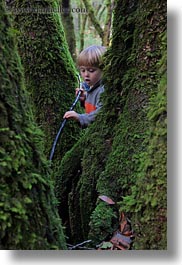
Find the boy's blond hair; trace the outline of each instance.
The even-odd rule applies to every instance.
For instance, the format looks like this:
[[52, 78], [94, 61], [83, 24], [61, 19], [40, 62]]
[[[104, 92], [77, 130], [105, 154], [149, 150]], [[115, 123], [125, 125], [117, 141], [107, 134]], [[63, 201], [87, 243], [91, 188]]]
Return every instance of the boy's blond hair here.
[[97, 45], [92, 45], [83, 50], [79, 55], [77, 59], [77, 64], [79, 67], [82, 66], [91, 66], [100, 68], [102, 63], [102, 56], [105, 52], [106, 51], [106, 47]]

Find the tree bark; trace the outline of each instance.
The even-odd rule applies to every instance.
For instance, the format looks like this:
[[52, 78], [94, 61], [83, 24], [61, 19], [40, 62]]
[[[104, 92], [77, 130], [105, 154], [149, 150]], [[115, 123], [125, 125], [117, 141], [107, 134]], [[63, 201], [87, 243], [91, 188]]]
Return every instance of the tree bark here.
[[[26, 86], [30, 93], [34, 106], [34, 112], [38, 123], [45, 133], [45, 146], [47, 157], [49, 157], [50, 151], [64, 114], [70, 107], [75, 97], [75, 89], [78, 85], [74, 63], [69, 52], [67, 43], [66, 43], [64, 30], [62, 26], [60, 16], [58, 12], [53, 12], [54, 9], [58, 10], [57, 1], [38, 1], [34, 0], [32, 1], [25, 0], [21, 1], [14, 1], [13, 7], [19, 10], [26, 10], [23, 12], [15, 14], [15, 28], [19, 31], [18, 38], [18, 46], [20, 55], [25, 71], [25, 76]], [[54, 159], [55, 161], [57, 157], [59, 161], [65, 152], [70, 149], [75, 140], [75, 136], [79, 135], [79, 129], [76, 123], [69, 122], [64, 133], [64, 137], [57, 145]]]
[[34, 121], [30, 102], [24, 82], [23, 70], [18, 53], [13, 29], [9, 19], [10, 17], [4, 5], [4, 1], [0, 1], [0, 45], [1, 49], [0, 58], [1, 63], [0, 72], [0, 174], [0, 249], [8, 250], [24, 249], [29, 250], [66, 249], [65, 237], [63, 231], [56, 207], [56, 201], [50, 176], [48, 172], [50, 170], [43, 153], [42, 133]]
[[66, 36], [66, 39], [68, 43], [69, 49], [70, 52], [75, 62], [76, 58], [76, 39], [75, 34], [73, 21], [73, 17], [71, 11], [71, 9], [70, 0], [63, 0], [59, 2], [63, 3], [62, 4], [63, 12], [61, 14], [62, 21], [64, 28]]
[[112, 13], [113, 9], [112, 11], [112, 3], [111, 3], [112, 1], [111, 0], [107, 0], [106, 5], [107, 13], [105, 22], [104, 31], [103, 41], [103, 45], [107, 47], [108, 46], [109, 46], [110, 39], [111, 29]]
[[[102, 99], [103, 106], [95, 121], [88, 129], [82, 140], [76, 146], [81, 160], [75, 164], [74, 172], [71, 171], [75, 153], [74, 147], [62, 164], [62, 169], [66, 178], [62, 184], [63, 188], [65, 181], [69, 184], [69, 188], [66, 192], [68, 200], [68, 214], [72, 233], [83, 240], [92, 239], [92, 243], [96, 245], [110, 236], [118, 224], [116, 209], [99, 200], [97, 195], [106, 195], [115, 201], [127, 215], [132, 222], [132, 226], [137, 235], [133, 248], [137, 250], [149, 249], [162, 250], [167, 249], [167, 197], [166, 156], [167, 152], [166, 105], [166, 27], [167, 23], [166, 16], [167, 12], [166, 2], [135, 0], [117, 0], [114, 14], [112, 40], [111, 45], [105, 56], [105, 64], [103, 77], [105, 89]], [[75, 172], [80, 172], [76, 184]], [[75, 216], [80, 216], [79, 222], [76, 222]]]
[[85, 15], [82, 19], [81, 29], [80, 36], [80, 53], [84, 48], [84, 39], [85, 35], [84, 37], [85, 31], [85, 29], [87, 21], [87, 16]]

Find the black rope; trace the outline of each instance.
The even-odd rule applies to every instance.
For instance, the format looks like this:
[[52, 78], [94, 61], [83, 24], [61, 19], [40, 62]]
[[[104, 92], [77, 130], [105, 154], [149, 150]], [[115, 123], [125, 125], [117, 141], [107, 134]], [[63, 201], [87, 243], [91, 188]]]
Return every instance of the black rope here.
[[[56, 146], [60, 135], [67, 121], [66, 117], [65, 119], [64, 117], [63, 121], [60, 126], [59, 130], [53, 143], [49, 159], [51, 161], [53, 158], [55, 151]], [[80, 97], [82, 91], [81, 90], [81, 80], [79, 74], [78, 76], [79, 80], [79, 84], [80, 90], [79, 90], [76, 98], [69, 110], [70, 111], [72, 111], [76, 105], [76, 104], [78, 101]]]

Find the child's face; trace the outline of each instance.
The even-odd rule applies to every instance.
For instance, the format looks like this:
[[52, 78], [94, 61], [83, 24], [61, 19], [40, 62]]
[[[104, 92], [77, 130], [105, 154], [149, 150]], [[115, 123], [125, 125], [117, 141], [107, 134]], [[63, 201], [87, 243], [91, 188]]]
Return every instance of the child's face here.
[[95, 67], [89, 66], [80, 66], [80, 73], [84, 81], [85, 82], [90, 86], [94, 86], [101, 78], [102, 77], [102, 73], [101, 69]]

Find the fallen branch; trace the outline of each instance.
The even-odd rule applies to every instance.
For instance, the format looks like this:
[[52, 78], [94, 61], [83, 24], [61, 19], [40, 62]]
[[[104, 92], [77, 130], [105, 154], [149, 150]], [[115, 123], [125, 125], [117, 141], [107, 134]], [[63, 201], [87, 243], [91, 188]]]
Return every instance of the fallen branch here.
[[83, 242], [76, 245], [67, 244], [68, 248], [68, 250], [81, 249], [93, 250], [90, 248], [82, 247], [84, 244], [89, 243], [93, 240], [87, 240]]

